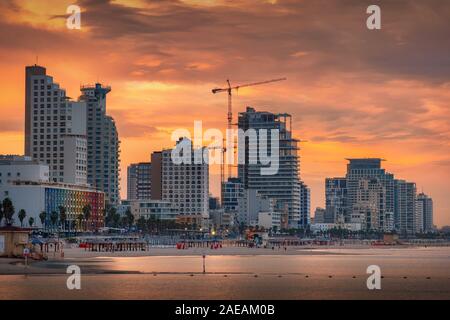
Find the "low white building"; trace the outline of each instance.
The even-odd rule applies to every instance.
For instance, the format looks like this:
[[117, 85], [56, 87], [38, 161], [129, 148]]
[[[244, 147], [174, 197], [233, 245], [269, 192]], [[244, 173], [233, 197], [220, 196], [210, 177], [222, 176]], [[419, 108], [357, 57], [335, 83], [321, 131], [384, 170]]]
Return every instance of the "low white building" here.
[[235, 214], [236, 213], [231, 212], [227, 212], [222, 208], [220, 209], [210, 209], [209, 212], [212, 227], [223, 227], [228, 228], [234, 226]]
[[23, 225], [28, 226], [29, 217], [33, 217], [34, 221], [33, 226], [40, 227], [44, 227], [39, 217], [41, 212], [46, 212], [46, 218], [44, 224], [50, 225], [50, 216], [52, 212], [60, 213], [60, 207], [64, 207], [66, 211], [67, 220], [65, 224], [67, 228], [76, 221], [79, 215], [83, 214], [83, 209], [86, 205], [90, 205], [91, 209], [91, 214], [88, 222], [84, 222], [88, 229], [95, 229], [103, 226], [103, 213], [105, 205], [104, 197], [104, 193], [93, 189], [85, 185], [80, 185], [54, 182], [50, 182], [49, 166], [39, 161], [33, 160], [27, 156], [0, 156], [0, 201], [8, 197], [11, 200], [15, 209], [14, 223], [17, 227], [21, 223], [17, 217], [17, 213], [22, 209], [26, 211], [26, 217]]
[[243, 193], [243, 197], [238, 199], [238, 219], [239, 223], [243, 223], [246, 225], [253, 225], [258, 222], [260, 212], [267, 212], [271, 213], [274, 212], [274, 200], [260, 194], [254, 189], [246, 189]]
[[262, 227], [267, 230], [272, 229], [275, 227], [279, 230], [281, 225], [281, 214], [277, 212], [259, 212], [257, 226]]
[[311, 230], [313, 233], [320, 232], [325, 232], [335, 228], [337, 229], [339, 228], [348, 230], [354, 232], [360, 231], [362, 227], [360, 223], [314, 223], [310, 225]]
[[137, 221], [141, 217], [148, 219], [152, 217], [158, 220], [172, 220], [174, 221], [178, 218], [179, 212], [178, 208], [176, 207], [168, 201], [158, 200], [135, 200], [130, 202], [131, 211]]
[[85, 186], [51, 182], [16, 181], [4, 186], [0, 186], [0, 199], [9, 198], [12, 202], [16, 213], [14, 217], [14, 225], [19, 226], [20, 224], [16, 214], [22, 209], [26, 211], [26, 220], [24, 225], [28, 225], [28, 219], [33, 216], [35, 227], [44, 227], [39, 217], [41, 212], [46, 212], [46, 218], [44, 224], [48, 227], [50, 224], [50, 217], [52, 212], [56, 212], [59, 218], [60, 207], [65, 207], [67, 219], [66, 226], [62, 229], [73, 228], [69, 226], [78, 220], [79, 215], [83, 215], [83, 209], [86, 205], [90, 205], [91, 209], [89, 221], [83, 223], [90, 229], [97, 229], [103, 226], [103, 213], [105, 205], [104, 193]]
[[0, 155], [0, 186], [4, 186], [9, 185], [14, 181], [24, 181], [49, 182], [49, 167], [48, 165], [36, 160], [32, 160], [32, 158], [27, 156], [11, 155]]

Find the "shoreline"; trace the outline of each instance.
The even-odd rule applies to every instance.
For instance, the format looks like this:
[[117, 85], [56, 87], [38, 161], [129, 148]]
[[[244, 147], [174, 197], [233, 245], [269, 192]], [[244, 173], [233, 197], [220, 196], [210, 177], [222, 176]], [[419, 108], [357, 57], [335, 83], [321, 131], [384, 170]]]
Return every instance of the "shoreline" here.
[[0, 276], [5, 275], [53, 275], [66, 274], [66, 267], [71, 264], [81, 264], [88, 274], [140, 274], [140, 272], [131, 271], [114, 271], [107, 267], [107, 264], [114, 262], [114, 258], [176, 257], [201, 257], [202, 255], [211, 256], [240, 256], [244, 257], [267, 256], [347, 256], [363, 255], [370, 256], [386, 252], [408, 249], [431, 249], [440, 247], [403, 245], [389, 246], [352, 246], [335, 246], [287, 247], [286, 252], [283, 247], [279, 249], [263, 248], [231, 247], [224, 247], [220, 249], [200, 248], [177, 249], [175, 248], [151, 248], [147, 251], [124, 251], [108, 252], [88, 251], [82, 248], [64, 248], [64, 258], [58, 253], [48, 253], [48, 260], [40, 261], [30, 260], [27, 269], [24, 265], [24, 259], [16, 258], [0, 258]]

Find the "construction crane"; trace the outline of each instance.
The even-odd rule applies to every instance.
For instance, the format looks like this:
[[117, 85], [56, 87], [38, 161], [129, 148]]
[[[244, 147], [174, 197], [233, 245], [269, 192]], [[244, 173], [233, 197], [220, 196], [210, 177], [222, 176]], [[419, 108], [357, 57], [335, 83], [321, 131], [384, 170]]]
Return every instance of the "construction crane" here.
[[[248, 87], [276, 82], [287, 80], [287, 78], [283, 77], [285, 78], [281, 78], [251, 83], [234, 86], [232, 86], [229, 79], [227, 79], [228, 88], [216, 88], [212, 89], [212, 93], [214, 94], [222, 92], [227, 92], [228, 94], [228, 102], [227, 125], [227, 129], [231, 129], [233, 116], [232, 115], [232, 91], [234, 90], [238, 91], [241, 88]], [[228, 177], [231, 177], [231, 166], [232, 165], [228, 164]], [[224, 177], [221, 177], [222, 182], [224, 182]], [[226, 150], [222, 150], [223, 153]], [[222, 162], [222, 166], [224, 165]], [[221, 168], [222, 172], [223, 168]]]
[[220, 150], [222, 156], [220, 168], [221, 184], [221, 189], [225, 181], [224, 180], [224, 167], [226, 148], [224, 143], [226, 143], [223, 140], [223, 145], [221, 146], [217, 146], [207, 147], [209, 151], [210, 150]]

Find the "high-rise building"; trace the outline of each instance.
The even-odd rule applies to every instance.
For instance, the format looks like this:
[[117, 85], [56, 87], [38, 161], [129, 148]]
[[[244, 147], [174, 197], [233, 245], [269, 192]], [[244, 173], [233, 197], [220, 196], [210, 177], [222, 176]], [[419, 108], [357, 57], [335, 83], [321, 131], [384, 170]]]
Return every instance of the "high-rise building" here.
[[132, 164], [128, 166], [127, 171], [127, 200], [151, 200], [151, 162], [142, 162], [140, 163]]
[[310, 190], [307, 185], [306, 186], [302, 180], [300, 183], [300, 218], [299, 227], [302, 228], [307, 228], [310, 224]]
[[223, 183], [222, 188], [222, 193], [221, 197], [222, 201], [222, 207], [226, 213], [236, 213], [238, 210], [238, 199], [243, 196], [244, 189], [242, 184], [239, 178], [229, 177], [227, 181]]
[[88, 85], [80, 87], [82, 94], [79, 100], [87, 103], [87, 157], [88, 161], [87, 170], [87, 181], [95, 188], [104, 191], [107, 199], [112, 204], [118, 204], [120, 200], [119, 193], [119, 173], [120, 151], [119, 147], [120, 143], [116, 126], [113, 118], [106, 114], [106, 95], [111, 91], [110, 87], [97, 83], [94, 85]]
[[152, 152], [151, 159], [151, 199], [157, 200], [161, 200], [162, 198], [162, 151]]
[[[193, 149], [192, 142], [188, 139], [181, 139], [177, 142], [177, 146], [182, 150], [189, 150], [192, 155], [184, 154], [182, 157], [188, 161], [182, 163], [178, 163], [173, 159], [172, 154], [173, 149], [167, 149], [162, 151], [162, 174], [161, 178], [162, 194], [162, 200], [168, 201], [175, 205], [179, 211], [179, 222], [200, 226], [205, 220], [209, 218], [208, 210], [209, 204], [209, 167], [207, 162], [202, 160], [198, 162], [196, 156], [199, 153], [204, 154], [204, 148], [198, 149]], [[186, 148], [181, 149], [181, 145]]]
[[415, 206], [415, 232], [418, 233], [423, 233], [424, 231], [424, 203], [421, 201], [416, 199]]
[[[257, 190], [260, 194], [273, 199], [277, 202], [276, 207], [285, 207], [288, 213], [288, 223], [290, 228], [298, 228], [300, 221], [300, 191], [298, 147], [297, 146], [298, 141], [292, 137], [291, 116], [288, 114], [275, 114], [268, 112], [258, 112], [253, 108], [247, 107], [246, 111], [239, 113], [238, 122], [238, 127], [245, 132], [250, 129], [256, 130], [258, 145], [261, 146], [262, 137], [260, 134], [262, 129], [270, 130], [267, 134], [267, 146], [271, 146], [271, 138], [270, 129], [279, 130], [278, 171], [272, 175], [261, 175], [261, 169], [269, 167], [259, 162], [255, 164], [250, 163], [249, 159], [255, 157], [255, 150], [251, 150], [249, 141], [246, 139], [245, 143], [239, 143], [244, 146], [244, 150], [239, 150], [245, 155], [245, 164], [238, 164], [238, 176], [242, 183], [245, 189], [252, 189]], [[268, 155], [272, 156], [267, 150]]]
[[[357, 210], [367, 210], [367, 203], [358, 204], [358, 196], [361, 199], [362, 194], [359, 193], [361, 187], [366, 187], [366, 184], [361, 185], [360, 181], [365, 180], [370, 182], [367, 186], [373, 194], [377, 188], [383, 191], [383, 201], [385, 205], [379, 207], [381, 211], [377, 214], [377, 223], [379, 230], [390, 231], [394, 214], [394, 176], [381, 168], [381, 163], [382, 159], [376, 158], [365, 158], [361, 159], [348, 159], [346, 179], [347, 197], [347, 208], [345, 211], [345, 222], [350, 222], [351, 216], [355, 219], [354, 212], [354, 206], [357, 205]], [[366, 225], [375, 226], [372, 222]], [[377, 182], [371, 182], [373, 180], [377, 180]], [[371, 203], [371, 207], [375, 206]]]
[[417, 196], [417, 202], [421, 202], [422, 212], [422, 220], [423, 232], [433, 232], [434, 230], [433, 217], [433, 202], [432, 198], [427, 195], [423, 193], [419, 193]]
[[417, 224], [416, 220], [417, 218], [415, 210], [416, 210], [416, 184], [402, 180], [395, 180], [395, 191], [394, 195], [395, 203], [395, 229], [401, 234], [413, 234], [417, 232]]
[[384, 209], [386, 205], [386, 196], [385, 198], [386, 191], [382, 182], [377, 178], [365, 178], [359, 180], [356, 195], [356, 200], [352, 210], [350, 223], [360, 223], [362, 230], [389, 231], [391, 226], [390, 217], [386, 213]]
[[87, 181], [87, 153], [86, 130], [86, 103], [71, 101], [64, 90], [48, 75], [44, 67], [35, 65], [26, 67], [25, 72], [25, 155], [46, 163], [49, 167], [50, 181], [85, 185]]
[[137, 168], [137, 164], [130, 164], [127, 168], [127, 200], [136, 200], [137, 198], [137, 174], [136, 170]]
[[325, 203], [326, 207], [327, 215], [332, 217], [332, 223], [339, 221], [345, 221], [347, 206], [347, 193], [346, 178], [336, 177], [338, 178], [325, 178]]

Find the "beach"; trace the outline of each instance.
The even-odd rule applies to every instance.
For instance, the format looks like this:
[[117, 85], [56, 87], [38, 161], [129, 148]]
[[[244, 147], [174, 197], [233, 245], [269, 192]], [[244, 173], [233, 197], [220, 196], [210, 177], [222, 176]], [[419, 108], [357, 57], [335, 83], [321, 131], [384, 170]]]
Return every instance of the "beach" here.
[[[172, 248], [153, 248], [149, 251], [139, 252], [90, 252], [77, 248], [66, 248], [64, 257], [49, 257], [49, 261], [31, 262], [27, 269], [21, 259], [0, 259], [0, 299], [230, 299], [450, 299], [450, 247], [344, 248], [301, 248], [289, 247], [287, 251], [258, 248], [224, 248], [215, 250], [195, 248], [184, 250]], [[382, 290], [368, 290], [366, 283], [368, 277], [367, 270], [368, 265], [379, 265], [382, 277]], [[68, 290], [66, 284], [68, 276], [66, 268], [71, 265], [80, 266], [82, 290]], [[205, 273], [203, 273], [203, 254], [205, 254]]]

